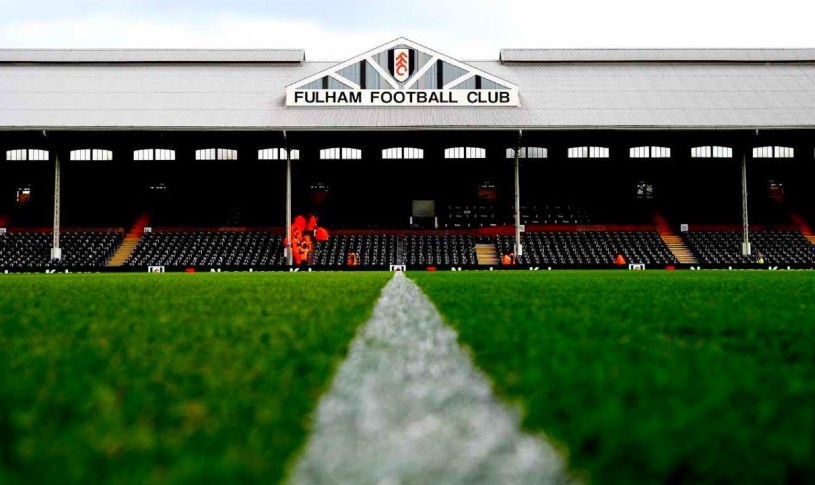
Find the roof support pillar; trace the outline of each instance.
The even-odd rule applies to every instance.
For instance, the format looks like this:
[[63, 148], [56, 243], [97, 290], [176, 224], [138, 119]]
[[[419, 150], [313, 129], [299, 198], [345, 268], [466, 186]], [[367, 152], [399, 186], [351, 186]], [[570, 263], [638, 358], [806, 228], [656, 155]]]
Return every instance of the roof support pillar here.
[[749, 230], [748, 207], [747, 174], [747, 160], [746, 162], [747, 146], [742, 150], [741, 171], [742, 197], [742, 219], [743, 231], [742, 254], [744, 256], [749, 256], [751, 253], [751, 245], [749, 241]]
[[519, 168], [520, 164], [520, 148], [522, 136], [522, 131], [519, 129], [517, 143], [515, 149], [514, 174], [514, 210], [515, 242], [515, 251], [516, 258], [522, 257], [523, 251], [521, 241], [521, 225], [520, 202], [520, 172]]
[[51, 260], [60, 260], [62, 257], [62, 251], [60, 247], [59, 236], [60, 238], [60, 214], [61, 208], [60, 179], [60, 175], [61, 168], [60, 163], [59, 150], [55, 150], [55, 173], [54, 200], [53, 227], [53, 244], [51, 250]]
[[292, 245], [292, 234], [291, 230], [292, 220], [292, 211], [291, 202], [292, 198], [291, 189], [291, 161], [290, 150], [287, 141], [287, 135], [284, 129], [283, 134], [284, 146], [286, 154], [286, 224], [285, 233], [286, 245], [284, 251], [287, 266], [292, 266], [293, 262]]

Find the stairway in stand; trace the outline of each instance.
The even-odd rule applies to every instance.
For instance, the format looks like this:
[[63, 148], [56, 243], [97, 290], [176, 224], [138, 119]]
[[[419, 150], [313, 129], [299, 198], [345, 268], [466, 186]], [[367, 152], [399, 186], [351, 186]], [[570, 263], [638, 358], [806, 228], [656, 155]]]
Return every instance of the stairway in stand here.
[[698, 262], [681, 237], [673, 230], [665, 217], [659, 211], [655, 211], [653, 218], [655, 226], [660, 237], [671, 252], [681, 264], [697, 264]]
[[495, 245], [493, 244], [476, 244], [475, 248], [476, 250], [476, 254], [477, 264], [482, 265], [497, 265], [499, 262], [497, 257]]
[[815, 232], [809, 224], [797, 213], [790, 213], [790, 220], [797, 226], [799, 230], [804, 236], [811, 244], [815, 245]]
[[124, 240], [115, 253], [107, 263], [106, 267], [121, 267], [135, 249], [144, 232], [144, 227], [150, 223], [150, 213], [142, 213], [134, 222], [130, 230], [125, 236]]
[[108, 267], [121, 267], [131, 254], [137, 245], [140, 239], [139, 237], [132, 237], [127, 235], [115, 253], [111, 258], [106, 265]]
[[405, 264], [406, 258], [406, 236], [399, 236], [396, 240], [395, 263], [400, 265]]

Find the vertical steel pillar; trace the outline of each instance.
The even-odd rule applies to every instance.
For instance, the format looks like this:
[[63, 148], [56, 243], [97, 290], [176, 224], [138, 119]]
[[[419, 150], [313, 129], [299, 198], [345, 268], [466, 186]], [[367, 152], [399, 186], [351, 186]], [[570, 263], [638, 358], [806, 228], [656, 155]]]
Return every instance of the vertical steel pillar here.
[[284, 146], [286, 153], [286, 226], [285, 230], [286, 238], [286, 245], [285, 249], [286, 263], [289, 267], [293, 264], [292, 241], [291, 224], [292, 226], [292, 214], [291, 201], [292, 197], [291, 190], [291, 163], [290, 150], [287, 141], [287, 135], [285, 129], [283, 132]]
[[742, 214], [743, 232], [742, 255], [747, 256], [751, 255], [751, 245], [749, 241], [749, 231], [748, 208], [747, 176], [747, 167], [746, 158], [747, 148], [745, 147], [742, 154], [741, 169], [742, 193]]
[[519, 162], [521, 145], [522, 131], [519, 129], [518, 136], [518, 141], [515, 150], [514, 175], [514, 187], [515, 206], [514, 210], [515, 222], [515, 251], [516, 259], [523, 255], [523, 251], [521, 241], [521, 232], [520, 228], [521, 224], [520, 203], [520, 185]]
[[59, 151], [54, 149], [55, 155], [55, 175], [54, 198], [53, 231], [53, 243], [51, 251], [51, 260], [57, 260], [61, 259], [62, 253], [59, 242], [60, 230], [60, 212], [61, 208], [60, 179], [60, 164]]

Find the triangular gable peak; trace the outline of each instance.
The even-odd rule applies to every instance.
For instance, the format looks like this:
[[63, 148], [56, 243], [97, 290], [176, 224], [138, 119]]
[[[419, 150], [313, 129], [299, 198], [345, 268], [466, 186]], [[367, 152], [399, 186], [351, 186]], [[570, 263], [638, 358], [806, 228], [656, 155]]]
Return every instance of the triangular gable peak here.
[[286, 106], [515, 106], [519, 105], [518, 87], [512, 83], [404, 38], [399, 38], [295, 83], [286, 87]]

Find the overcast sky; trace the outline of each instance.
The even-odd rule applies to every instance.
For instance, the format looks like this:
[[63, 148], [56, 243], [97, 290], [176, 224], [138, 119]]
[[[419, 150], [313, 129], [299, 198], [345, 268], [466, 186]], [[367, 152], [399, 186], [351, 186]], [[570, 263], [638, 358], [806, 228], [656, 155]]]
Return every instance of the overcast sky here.
[[555, 1], [483, 0], [456, 2], [443, 0], [365, 1], [290, 0], [286, 1], [234, 0], [50, 0], [42, 1], [0, 0], [0, 47], [7, 48], [173, 48], [304, 48], [309, 60], [344, 60], [402, 35], [443, 53], [466, 60], [496, 59], [501, 47], [569, 48], [668, 47], [815, 47], [815, 0], [559, 0]]

